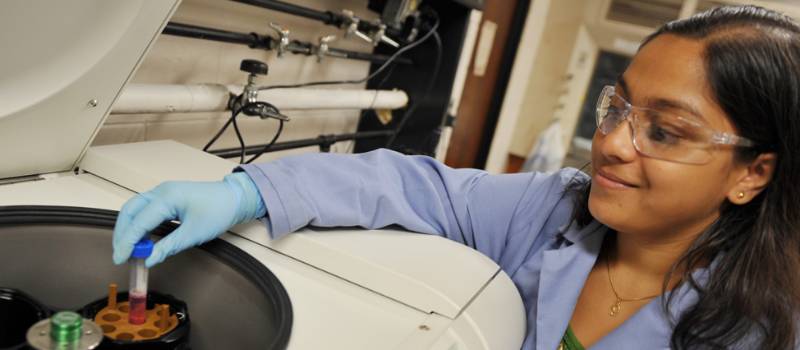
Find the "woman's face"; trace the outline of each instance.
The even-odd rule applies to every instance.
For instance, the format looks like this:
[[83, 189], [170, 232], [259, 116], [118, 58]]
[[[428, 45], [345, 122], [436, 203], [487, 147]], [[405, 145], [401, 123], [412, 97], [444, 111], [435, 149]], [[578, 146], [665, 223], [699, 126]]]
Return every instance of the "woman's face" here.
[[[734, 162], [732, 147], [717, 147], [711, 151], [712, 160], [702, 165], [679, 163], [641, 155], [634, 147], [630, 122], [622, 122], [616, 129], [604, 135], [597, 130], [594, 135], [592, 150], [592, 183], [589, 201], [590, 212], [599, 221], [621, 233], [648, 235], [662, 239], [682, 239], [694, 237], [718, 217], [720, 206], [736, 183], [733, 170], [741, 166]], [[666, 34], [657, 37], [644, 46], [635, 57], [616, 86], [616, 92], [634, 106], [650, 108], [692, 118], [701, 118], [707, 126], [718, 131], [736, 134], [734, 128], [719, 105], [715, 101], [706, 76], [702, 42]]]

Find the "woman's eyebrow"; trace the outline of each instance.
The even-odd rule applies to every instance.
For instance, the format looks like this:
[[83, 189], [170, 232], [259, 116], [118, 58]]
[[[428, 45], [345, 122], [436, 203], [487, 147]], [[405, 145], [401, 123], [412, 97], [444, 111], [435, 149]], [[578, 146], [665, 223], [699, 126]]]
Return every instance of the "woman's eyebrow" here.
[[[701, 120], [705, 121], [701, 113], [691, 105], [681, 101], [665, 98], [651, 98], [647, 100], [647, 106], [645, 107], [656, 109], [668, 109], [684, 111]], [[617, 83], [620, 87], [624, 95], [629, 101], [633, 100], [627, 83], [622, 74], [620, 74], [617, 79]]]
[[689, 104], [677, 100], [662, 98], [653, 98], [648, 100], [648, 108], [659, 109], [668, 109], [679, 110], [687, 112], [693, 116], [701, 120], [705, 121], [702, 115], [694, 107]]

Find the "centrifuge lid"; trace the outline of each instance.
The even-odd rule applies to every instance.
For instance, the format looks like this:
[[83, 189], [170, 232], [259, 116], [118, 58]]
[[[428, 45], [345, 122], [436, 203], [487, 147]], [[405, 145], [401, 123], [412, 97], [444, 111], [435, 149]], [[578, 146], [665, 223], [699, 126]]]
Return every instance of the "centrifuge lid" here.
[[0, 64], [0, 158], [3, 164], [0, 168], [0, 179], [72, 170], [86, 151], [110, 110], [112, 104], [177, 6], [179, 0], [133, 0], [117, 1], [93, 0], [49, 1], [5, 0], [0, 3], [0, 47], [4, 48]]

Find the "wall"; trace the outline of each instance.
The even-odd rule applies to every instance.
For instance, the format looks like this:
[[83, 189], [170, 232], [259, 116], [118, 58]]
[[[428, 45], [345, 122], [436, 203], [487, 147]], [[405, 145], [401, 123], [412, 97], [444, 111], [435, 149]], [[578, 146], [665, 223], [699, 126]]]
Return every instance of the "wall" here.
[[583, 15], [582, 11], [575, 11], [584, 7], [584, 0], [559, 0], [552, 3], [545, 17], [546, 22], [540, 46], [531, 71], [523, 102], [510, 147], [509, 153], [522, 157], [526, 157], [532, 146], [536, 141], [539, 133], [547, 127], [559, 108], [563, 110], [564, 106], [559, 106], [559, 97], [565, 93], [567, 69]]
[[[288, 53], [279, 59], [274, 52], [251, 49], [245, 46], [197, 39], [160, 35], [133, 78], [132, 83], [161, 83], [176, 84], [199, 83], [245, 84], [247, 75], [239, 70], [239, 62], [246, 57], [265, 61], [271, 67], [268, 76], [260, 78], [258, 82], [265, 85], [305, 82], [309, 81], [358, 79], [368, 75], [369, 62], [329, 58], [318, 64], [316, 58]], [[343, 31], [312, 20], [230, 1], [210, 0], [183, 0], [171, 21], [239, 32], [255, 32], [275, 36], [275, 32], [269, 27], [269, 22], [276, 22], [291, 30], [290, 38], [317, 43], [319, 36], [335, 33], [340, 39], [332, 43], [331, 47], [371, 53], [372, 45], [355, 38], [341, 39]], [[201, 149], [229, 117], [229, 112], [215, 113], [110, 115], [94, 140], [94, 145], [111, 144], [168, 139], [172, 139]], [[321, 134], [351, 132], [356, 130], [359, 111], [292, 111], [286, 112], [292, 119], [284, 128], [280, 141], [315, 137]], [[366, 10], [367, 0], [294, 0], [290, 3], [320, 10], [340, 11], [344, 9], [353, 10], [360, 18], [375, 19], [378, 15]], [[277, 121], [244, 117], [239, 120], [247, 144], [267, 143], [277, 128]], [[223, 148], [239, 146], [231, 127], [213, 148]], [[302, 149], [268, 154], [259, 159], [269, 159], [292, 153], [316, 151], [316, 146]], [[334, 144], [333, 151], [348, 152], [350, 142]], [[330, 87], [337, 89], [363, 89], [363, 85], [342, 85]]]

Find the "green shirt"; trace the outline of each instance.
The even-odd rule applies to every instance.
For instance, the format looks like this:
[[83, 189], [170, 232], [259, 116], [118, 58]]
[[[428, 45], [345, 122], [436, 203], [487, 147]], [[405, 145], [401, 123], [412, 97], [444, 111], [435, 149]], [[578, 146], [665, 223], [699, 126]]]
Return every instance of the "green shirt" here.
[[557, 350], [584, 350], [584, 348], [572, 331], [569, 325], [561, 341]]

